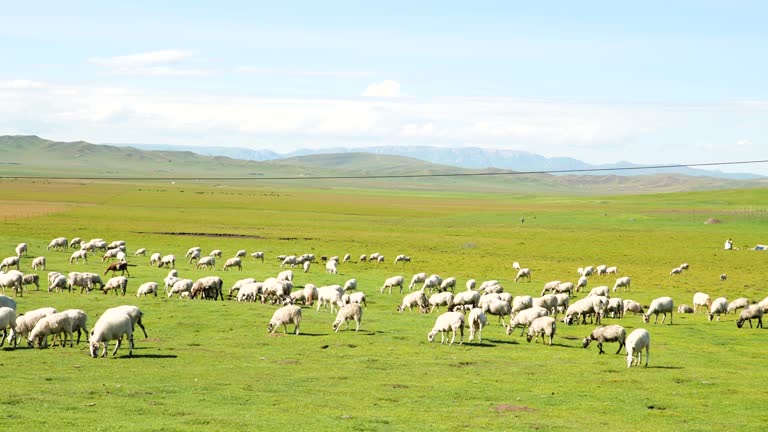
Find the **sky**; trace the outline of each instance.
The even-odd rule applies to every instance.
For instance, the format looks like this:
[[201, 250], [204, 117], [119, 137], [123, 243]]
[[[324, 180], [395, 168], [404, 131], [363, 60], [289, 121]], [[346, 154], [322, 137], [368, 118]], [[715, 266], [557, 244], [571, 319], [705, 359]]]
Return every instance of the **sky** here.
[[[285, 152], [300, 148], [428, 145], [446, 147], [470, 146], [528, 151], [550, 157], [568, 156], [592, 163], [627, 161], [646, 164], [691, 163], [768, 159], [768, 1], [543, 1], [384, 1], [145, 1], [118, 2], [72, 1], [8, 2], [0, 18], [0, 135], [34, 135], [61, 141], [250, 147]], [[727, 167], [727, 171], [768, 173], [768, 163]]]

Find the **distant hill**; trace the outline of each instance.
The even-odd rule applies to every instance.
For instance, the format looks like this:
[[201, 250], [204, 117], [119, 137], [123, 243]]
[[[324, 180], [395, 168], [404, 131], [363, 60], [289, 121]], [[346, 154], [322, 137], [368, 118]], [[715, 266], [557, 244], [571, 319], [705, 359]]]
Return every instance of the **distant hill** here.
[[[229, 178], [250, 178], [267, 184], [292, 186], [408, 189], [567, 194], [629, 194], [760, 187], [768, 186], [768, 179], [750, 180], [733, 180], [710, 177], [696, 177], [674, 174], [661, 174], [630, 176], [606, 175], [570, 175], [528, 174], [508, 175], [508, 171], [495, 168], [485, 169], [466, 169], [427, 162], [409, 157], [364, 153], [317, 154], [264, 161], [241, 160], [222, 156], [205, 156], [188, 151], [142, 150], [131, 147], [92, 144], [85, 142], [55, 142], [35, 136], [0, 136], [0, 173], [4, 176], [36, 176], [89, 178], [146, 177], [174, 179], [185, 178], [214, 177], [224, 182]], [[314, 177], [310, 182], [302, 183], [294, 177]], [[372, 175], [386, 178], [370, 179]], [[326, 180], [316, 177], [335, 177]], [[389, 176], [409, 176], [403, 178]], [[506, 175], [493, 175], [502, 172]]]

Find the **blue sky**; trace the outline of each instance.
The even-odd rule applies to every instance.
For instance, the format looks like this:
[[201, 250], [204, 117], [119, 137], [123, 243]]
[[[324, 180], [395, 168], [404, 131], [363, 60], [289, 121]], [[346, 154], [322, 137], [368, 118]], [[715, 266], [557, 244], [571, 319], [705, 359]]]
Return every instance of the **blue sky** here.
[[[34, 7], [6, 4], [0, 20], [0, 134], [35, 134], [51, 139], [99, 142], [239, 146], [288, 150], [302, 147], [392, 145], [474, 146], [525, 150], [551, 156], [572, 156], [595, 164], [625, 160], [641, 163], [675, 163], [768, 158], [768, 92], [766, 59], [768, 8], [764, 2], [729, 1], [621, 2], [289, 2], [202, 1], [52, 2], [36, 2]], [[768, 166], [752, 165], [740, 170], [768, 173]]]

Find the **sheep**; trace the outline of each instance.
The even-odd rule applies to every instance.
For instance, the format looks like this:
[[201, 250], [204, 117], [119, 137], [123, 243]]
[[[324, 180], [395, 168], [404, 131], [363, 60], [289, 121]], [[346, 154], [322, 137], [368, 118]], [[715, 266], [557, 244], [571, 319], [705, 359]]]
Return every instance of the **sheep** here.
[[409, 291], [413, 289], [414, 286], [419, 283], [423, 283], [426, 279], [426, 273], [422, 272], [420, 273], [414, 274], [408, 287]]
[[69, 248], [79, 248], [82, 242], [82, 239], [79, 237], [75, 237], [70, 241]]
[[689, 269], [689, 265], [687, 262], [685, 263], [680, 264], [679, 268], [681, 268], [683, 270], [687, 270]]
[[[263, 283], [261, 300], [263, 304], [268, 301], [273, 304], [280, 303], [285, 304], [290, 302], [290, 294], [293, 288], [293, 285], [291, 281], [276, 279], [278, 278], [268, 278]], [[339, 287], [337, 285], [333, 287]]]
[[189, 248], [185, 255], [185, 258], [188, 258], [196, 254], [199, 256], [202, 250], [202, 248], [198, 246], [193, 247]]
[[241, 258], [237, 257], [233, 257], [235, 258], [230, 258], [226, 260], [222, 268], [223, 271], [226, 271], [235, 266], [238, 270], [242, 271], [242, 267]]
[[452, 277], [449, 277], [442, 281], [440, 285], [440, 290], [442, 291], [446, 291], [450, 288], [452, 292], [455, 291], [456, 282], [457, 282], [456, 278]]
[[233, 294], [237, 293], [243, 286], [247, 284], [256, 282], [257, 281], [253, 278], [247, 278], [236, 281], [234, 285], [229, 289], [228, 294], [228, 298], [232, 298]]
[[208, 276], [199, 279], [194, 283], [190, 291], [190, 298], [195, 299], [199, 294], [202, 299], [209, 299], [218, 300], [220, 297], [223, 302], [224, 301], [223, 290], [223, 282], [221, 278], [217, 276]]
[[556, 332], [556, 323], [554, 318], [549, 316], [535, 318], [530, 324], [528, 330], [527, 341], [530, 343], [535, 336], [534, 344], [538, 341], [540, 335], [542, 339], [542, 343], [544, 343], [544, 335], [548, 336], [549, 340], [549, 345], [552, 346], [553, 338]]
[[209, 256], [220, 258], [224, 255], [223, 254], [222, 250], [218, 249], [213, 249], [209, 254]]
[[561, 281], [557, 280], [553, 281], [550, 281], [544, 284], [543, 288], [540, 295], [541, 296], [545, 295], [548, 292], [554, 292], [561, 283]]
[[133, 254], [133, 256], [146, 256], [146, 248], [138, 248]]
[[616, 280], [614, 286], [612, 289], [613, 293], [620, 289], [629, 293], [631, 281], [630, 277], [626, 276], [615, 279]]
[[305, 298], [306, 304], [312, 306], [314, 302], [318, 297], [318, 291], [314, 284], [309, 283], [304, 286], [303, 290]]
[[284, 328], [284, 334], [287, 334], [287, 324], [295, 324], [294, 334], [299, 336], [300, 330], [300, 324], [302, 316], [301, 309], [300, 307], [293, 305], [287, 305], [276, 310], [267, 326], [267, 330], [271, 335], [281, 324]]
[[672, 298], [668, 297], [660, 297], [652, 301], [647, 311], [643, 316], [644, 323], [648, 323], [651, 314], [655, 314], [656, 318], [654, 324], [658, 323], [658, 318], [659, 314], [663, 314], [662, 323], [663, 324], [666, 318], [666, 314], [669, 313], [670, 315], [670, 325], [672, 324], [673, 316], [674, 304]]
[[466, 281], [465, 286], [467, 290], [474, 290], [476, 286], [476, 280], [474, 279], [470, 279]]
[[124, 248], [126, 244], [127, 243], [123, 240], [115, 240], [108, 244], [107, 248], [109, 249]]
[[[595, 304], [593, 300], [599, 298], [596, 296], [591, 297], [587, 297], [580, 299], [573, 303], [567, 308], [563, 322], [570, 325], [578, 321], [580, 317], [582, 324], [586, 324], [586, 319], [587, 315], [592, 316], [596, 315]], [[598, 324], [599, 322], [599, 315], [598, 317]]]
[[478, 342], [482, 343], [482, 330], [487, 324], [487, 318], [482, 309], [478, 308], [472, 308], [469, 313], [467, 317], [467, 325], [470, 331], [468, 342], [472, 342], [476, 333], [477, 333], [478, 337]]
[[[14, 348], [16, 347], [20, 338], [29, 334], [40, 319], [46, 316], [51, 315], [57, 312], [53, 307], [45, 307], [29, 311], [16, 317], [15, 324], [11, 329], [8, 339], [9, 343], [12, 341]], [[0, 347], [2, 344], [0, 341]]]
[[521, 268], [521, 267], [519, 263], [520, 262], [514, 261], [512, 265], [512, 268], [519, 271]]
[[523, 296], [515, 296], [512, 303], [511, 312], [510, 316], [515, 315], [520, 312], [527, 309], [531, 308], [533, 305], [533, 297], [525, 295]]
[[481, 296], [479, 292], [472, 290], [468, 290], [460, 292], [455, 294], [453, 300], [453, 306], [465, 306], [470, 305], [473, 307], [478, 307]]
[[624, 314], [628, 313], [626, 312], [631, 312], [636, 315], [637, 313], [643, 314], [644, 310], [642, 306], [638, 302], [631, 300], [627, 299], [625, 300], [624, 301]]
[[98, 285], [98, 288], [103, 290], [104, 284], [99, 274], [87, 272], [84, 272], [80, 274], [85, 282], [85, 286], [81, 286], [81, 294], [85, 290], [88, 294], [92, 290]]
[[673, 268], [670, 272], [670, 276], [675, 275], [679, 275], [681, 274], [683, 270], [681, 268], [677, 267], [675, 268]]
[[600, 276], [605, 275], [606, 273], [607, 266], [604, 264], [600, 264], [602, 265], [598, 265], [595, 269], [597, 275]]
[[311, 266], [311, 262], [309, 261], [305, 261], [303, 264], [303, 272], [307, 274]]
[[187, 279], [176, 279], [168, 292], [168, 297], [171, 298], [174, 293], [179, 294], [180, 298], [183, 293], [190, 293], [193, 285], [194, 281]]
[[627, 355], [627, 366], [629, 369], [632, 365], [639, 366], [642, 360], [642, 351], [644, 347], [646, 352], [645, 367], [648, 367], [649, 357], [650, 336], [648, 331], [641, 328], [633, 330], [626, 339], [625, 344]]
[[104, 254], [102, 257], [101, 261], [103, 262], [107, 260], [107, 259], [111, 259], [116, 258], [118, 253], [121, 252], [119, 249], [108, 249]]
[[195, 250], [190, 252], [192, 253], [188, 255], [188, 263], [191, 264], [194, 262], [199, 262], [199, 261], [201, 257], [201, 253], [199, 250]]
[[585, 276], [581, 276], [578, 281], [575, 290], [577, 292], [587, 288], [588, 278]]
[[491, 281], [486, 281], [482, 283], [478, 289], [478, 291], [481, 291], [485, 293], [498, 293], [496, 294], [502, 293], [504, 289], [496, 279]]
[[140, 285], [137, 291], [137, 297], [145, 296], [149, 294], [153, 294], [156, 298], [159, 288], [159, 283], [151, 281]]
[[518, 271], [518, 272], [514, 280], [516, 283], [519, 279], [526, 278], [529, 283], [531, 280], [531, 272], [529, 268], [523, 268]]
[[330, 274], [337, 274], [338, 270], [337, 269], [337, 261], [333, 260], [329, 260], [326, 264], [326, 272]]
[[727, 275], [724, 273], [720, 275], [720, 279], [721, 281], [725, 281], [727, 279]]
[[238, 290], [237, 296], [236, 298], [238, 302], [255, 302], [257, 298], [261, 296], [263, 292], [263, 282], [252, 282], [244, 283]]
[[52, 292], [54, 289], [58, 289], [60, 291], [67, 288], [67, 280], [65, 276], [61, 274], [56, 274], [53, 279], [49, 279], [48, 292]]
[[506, 329], [507, 335], [511, 335], [514, 330], [518, 325], [522, 327], [521, 337], [524, 334], [526, 327], [530, 325], [535, 318], [549, 315], [546, 309], [534, 306], [518, 313], [509, 323]]
[[357, 292], [350, 294], [344, 294], [342, 297], [342, 303], [347, 304], [354, 303], [361, 304], [367, 307], [366, 296], [364, 292]]
[[730, 313], [735, 312], [739, 309], [749, 306], [749, 299], [741, 297], [729, 303], [727, 309], [726, 313]]
[[420, 289], [404, 296], [401, 305], [397, 307], [398, 312], [403, 312], [407, 306], [409, 312], [412, 311], [412, 306], [417, 306], [419, 311], [423, 313], [428, 313], [428, 301], [425, 294], [423, 289]]
[[727, 313], [728, 303], [727, 299], [724, 297], [719, 297], [710, 303], [709, 309], [708, 320], [711, 321], [714, 319], [714, 315], [717, 314], [717, 321], [719, 321], [721, 314]]
[[557, 299], [557, 306], [556, 308], [557, 312], [561, 312], [564, 313], [567, 309], [570, 303], [570, 295], [566, 293], [565, 294], [561, 293], [562, 294], [554, 294]]
[[11, 298], [4, 295], [0, 294], [0, 307], [8, 307], [12, 309], [16, 310], [17, 305], [15, 300]]
[[115, 312], [120, 312], [128, 315], [131, 320], [132, 330], [135, 328], [135, 325], [139, 325], [142, 330], [146, 339], [148, 336], [142, 322], [143, 312], [137, 306], [131, 305], [123, 305], [107, 309], [104, 313], [104, 315]]
[[4, 293], [6, 288], [13, 288], [15, 296], [22, 296], [22, 288], [23, 274], [16, 270], [12, 270], [6, 273], [0, 272], [0, 288], [2, 288]]
[[463, 313], [459, 312], [446, 312], [437, 317], [436, 321], [431, 331], [428, 333], [427, 338], [429, 342], [433, 342], [435, 335], [439, 332], [441, 335], [441, 346], [447, 339], [448, 330], [452, 332], [452, 336], [449, 345], [453, 345], [454, 344], [457, 329], [460, 333], [460, 339], [459, 344], [463, 344], [463, 331], [465, 320]]
[[608, 274], [618, 274], [618, 270], [616, 266], [607, 267], [605, 273]]
[[93, 358], [97, 358], [100, 345], [103, 343], [103, 349], [101, 357], [107, 357], [108, 344], [110, 340], [117, 340], [115, 348], [112, 354], [113, 358], [121, 345], [123, 336], [127, 337], [129, 344], [129, 351], [128, 355], [131, 356], [134, 345], [132, 320], [129, 315], [117, 309], [116, 311], [106, 312], [98, 319], [90, 334], [89, 341], [90, 354]]
[[345, 254], [341, 262], [344, 263], [350, 262], [351, 258], [351, 256], [348, 252], [347, 254]]
[[707, 310], [711, 302], [710, 296], [705, 293], [701, 292], [696, 292], [693, 297], [693, 303], [694, 313], [695, 313], [704, 306]]
[[346, 322], [346, 328], [349, 329], [349, 321], [354, 320], [356, 324], [355, 332], [359, 331], [362, 315], [362, 309], [360, 305], [356, 303], [349, 303], [340, 308], [335, 320], [332, 324], [332, 330], [337, 333], [342, 323]]
[[496, 315], [499, 317], [499, 321], [500, 325], [504, 326], [505, 325], [503, 317], [508, 316], [511, 321], [511, 306], [508, 302], [500, 300], [491, 300], [491, 301], [483, 305], [482, 310], [485, 314]]
[[173, 269], [169, 271], [167, 275], [164, 279], [164, 292], [168, 293], [168, 289], [172, 287], [175, 282], [180, 279], [178, 276], [178, 271], [175, 269]]
[[319, 312], [320, 308], [324, 306], [330, 305], [330, 312], [333, 313], [336, 306], [341, 307], [343, 306], [342, 298], [343, 294], [343, 291], [339, 285], [332, 285], [330, 286], [325, 286], [317, 288], [317, 298], [318, 302], [317, 311]]
[[351, 291], [357, 289], [357, 283], [356, 279], [353, 278], [346, 281], [343, 286], [343, 290], [346, 291]]
[[163, 266], [168, 267], [175, 268], [175, 256], [173, 255], [166, 255], [161, 258], [159, 264], [158, 262], [158, 267], [160, 268], [165, 267]]
[[215, 257], [211, 256], [206, 256], [199, 259], [195, 266], [197, 270], [198, 269], [207, 268], [211, 270], [213, 270], [215, 266]]
[[593, 340], [598, 342], [599, 354], [604, 354], [603, 345], [604, 342], [619, 342], [619, 347], [615, 354], [619, 354], [622, 348], [625, 344], [626, 336], [626, 332], [625, 328], [619, 325], [611, 325], [607, 326], [600, 326], [594, 329], [591, 334], [583, 339], [583, 348], [587, 348]]
[[263, 264], [264, 260], [264, 252], [259, 251], [251, 253], [253, 254], [250, 255], [256, 260], [260, 259]]
[[33, 259], [31, 265], [33, 270], [37, 271], [38, 270], [43, 270], [44, 272], [46, 265], [46, 259], [44, 256], [40, 256]]
[[383, 293], [386, 288], [389, 288], [389, 292], [391, 295], [393, 287], [399, 287], [401, 294], [403, 290], [404, 279], [403, 277], [398, 275], [399, 276], [394, 276], [386, 279], [381, 289], [380, 288], [380, 293]]
[[757, 304], [759, 305], [764, 309], [768, 308], [768, 296], [761, 301]]
[[681, 304], [678, 308], [678, 313], [683, 314], [689, 314], [694, 312], [693, 308], [686, 304]]
[[284, 270], [279, 273], [276, 278], [278, 280], [292, 281], [294, 276], [294, 274], [292, 270]]
[[21, 243], [16, 246], [15, 251], [19, 259], [22, 255], [26, 256], [27, 254], [27, 250], [28, 248], [26, 243]]
[[442, 278], [440, 276], [433, 274], [428, 277], [424, 282], [421, 289], [424, 290], [432, 289], [439, 290], [440, 286], [442, 282]]
[[150, 267], [151, 266], [157, 265], [160, 263], [161, 257], [161, 253], [157, 252], [152, 254], [151, 254], [149, 262]]
[[377, 263], [384, 263], [385, 259], [384, 255], [379, 255], [377, 259]]
[[549, 294], [533, 299], [533, 307], [540, 307], [545, 309], [552, 315], [556, 314], [558, 300], [556, 296], [552, 294]]
[[35, 285], [37, 291], [38, 289], [39, 291], [39, 275], [35, 274], [23, 274], [22, 277], [22, 287], [24, 286], [31, 285]]
[[610, 289], [606, 286], [597, 286], [599, 287], [592, 288], [589, 293], [588, 296], [604, 296], [608, 298]]
[[[10, 334], [13, 335], [13, 330], [16, 325], [16, 318], [17, 318], [15, 309], [8, 307], [0, 307], [0, 329], [2, 332], [2, 336], [0, 339], [0, 347], [4, 344], [5, 340], [8, 336], [10, 330]], [[11, 340], [9, 337], [9, 341]]]
[[109, 279], [102, 289], [105, 295], [112, 288], [117, 296], [119, 291], [124, 296], [125, 296], [127, 288], [128, 279], [123, 276], [117, 276]]
[[366, 254], [362, 254], [362, 256], [361, 254], [358, 261], [361, 262], [366, 262], [367, 256]]
[[439, 310], [439, 306], [444, 305], [449, 311], [451, 308], [453, 303], [453, 299], [454, 295], [449, 292], [441, 292], [433, 294], [429, 297], [428, 302], [430, 306], [430, 313], [436, 310]]
[[478, 307], [482, 309], [486, 303], [488, 303], [492, 300], [501, 300], [500, 295], [501, 294], [495, 293], [485, 293], [481, 294], [480, 299], [478, 303]]
[[32, 330], [28, 335], [27, 339], [29, 343], [41, 347], [46, 345], [45, 341], [49, 335], [54, 335], [54, 346], [55, 344], [55, 337], [63, 333], [64, 337], [61, 346], [65, 346], [67, 337], [69, 336], [71, 348], [74, 344], [73, 332], [77, 330], [78, 336], [77, 344], [80, 343], [81, 330], [88, 334], [87, 325], [87, 315], [83, 310], [71, 309], [52, 314], [44, 317], [38, 321]]
[[401, 254], [402, 255], [397, 255], [394, 261], [394, 264], [396, 264], [399, 262], [404, 262], [402, 263], [409, 262], [409, 261], [410, 260], [406, 261], [406, 256]]
[[290, 267], [294, 267], [297, 263], [297, 257], [294, 255], [290, 255], [285, 257], [282, 261], [280, 265], [280, 268], [284, 268], [286, 266], [290, 265]]
[[67, 239], [63, 237], [52, 239], [47, 248], [47, 250], [51, 250], [51, 249], [55, 250], [64, 251], [67, 249], [68, 243]]
[[19, 257], [15, 256], [11, 256], [4, 259], [0, 263], [0, 270], [6, 270], [10, 268], [11, 267], [16, 267], [17, 270], [21, 270], [19, 265], [20, 261]]
[[764, 313], [764, 309], [759, 304], [755, 305], [751, 305], [742, 310], [741, 314], [736, 322], [738, 328], [742, 328], [744, 321], [748, 321], [750, 325], [750, 328], [752, 328], [752, 319], [758, 319], [757, 328], [763, 328], [762, 317]]
[[623, 299], [619, 298], [609, 298], [608, 304], [606, 308], [605, 313], [612, 318], [623, 318], [624, 314], [624, 304]]

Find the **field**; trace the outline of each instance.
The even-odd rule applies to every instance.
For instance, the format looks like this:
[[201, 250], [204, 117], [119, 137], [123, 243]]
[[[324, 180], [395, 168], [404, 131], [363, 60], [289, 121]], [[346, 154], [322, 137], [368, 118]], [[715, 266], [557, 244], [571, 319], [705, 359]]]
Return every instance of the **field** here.
[[[632, 276], [631, 292], [621, 295], [647, 305], [655, 296], [670, 295], [676, 304], [689, 303], [694, 292], [759, 301], [768, 295], [765, 254], [746, 249], [768, 241], [768, 213], [756, 204], [768, 202], [768, 189], [755, 189], [647, 195], [568, 196], [345, 188], [333, 183], [235, 184], [2, 180], [0, 255], [9, 256], [18, 242], [28, 242], [30, 258], [22, 260], [22, 271], [30, 271], [31, 256], [46, 255], [49, 270], [102, 272], [106, 265], [93, 255], [86, 264], [68, 264], [69, 253], [46, 251], [47, 243], [56, 236], [127, 240], [129, 252], [144, 246], [150, 252], [175, 253], [180, 276], [194, 279], [213, 273], [222, 277], [227, 290], [236, 280], [250, 276], [262, 281], [280, 271], [277, 254], [358, 255], [379, 252], [387, 257], [385, 264], [342, 263], [338, 275], [327, 275], [319, 262], [306, 274], [296, 269], [295, 285], [327, 285], [355, 278], [369, 299], [360, 332], [331, 330], [332, 314], [304, 307], [300, 336], [266, 333], [266, 325], [275, 307], [261, 304], [133, 297], [140, 282], [161, 280], [168, 271], [148, 266], [148, 258], [133, 256], [128, 298], [90, 294], [29, 291], [17, 299], [20, 312], [44, 306], [85, 309], [91, 327], [104, 309], [121, 304], [136, 304], [144, 311], [148, 340], [138, 331], [133, 357], [122, 347], [115, 359], [90, 359], [82, 342], [74, 348], [2, 349], [0, 359], [6, 377], [0, 411], [4, 430], [181, 430], [342, 430], [365, 431], [416, 430], [682, 430], [755, 429], [768, 422], [762, 400], [766, 333], [764, 329], [737, 328], [733, 314], [709, 323], [705, 315], [674, 315], [673, 325], [643, 324], [640, 315], [605, 320], [632, 329], [645, 326], [651, 333], [650, 367], [627, 369], [624, 355], [614, 355], [616, 344], [607, 345], [605, 356], [580, 345], [593, 326], [559, 324], [554, 346], [529, 343], [518, 332], [509, 337], [491, 316], [482, 343], [442, 346], [425, 339], [437, 316], [395, 311], [402, 295], [378, 293], [384, 279], [398, 273], [407, 279], [421, 271], [459, 278], [460, 290], [467, 278], [496, 279], [512, 294], [538, 295], [544, 282], [555, 279], [577, 281], [576, 267], [601, 264], [618, 265], [620, 275]], [[223, 250], [226, 258], [239, 249], [266, 252], [265, 264], [247, 259], [242, 272], [196, 270], [182, 258], [190, 246]], [[513, 260], [532, 270], [532, 281], [514, 283]], [[588, 286], [613, 285], [612, 277], [592, 277]], [[674, 278], [668, 272], [684, 261], [691, 270]], [[411, 264], [392, 264], [395, 254], [411, 255]], [[724, 251], [721, 244], [731, 236], [738, 251]], [[723, 224], [703, 225], [709, 217], [719, 218]]]

